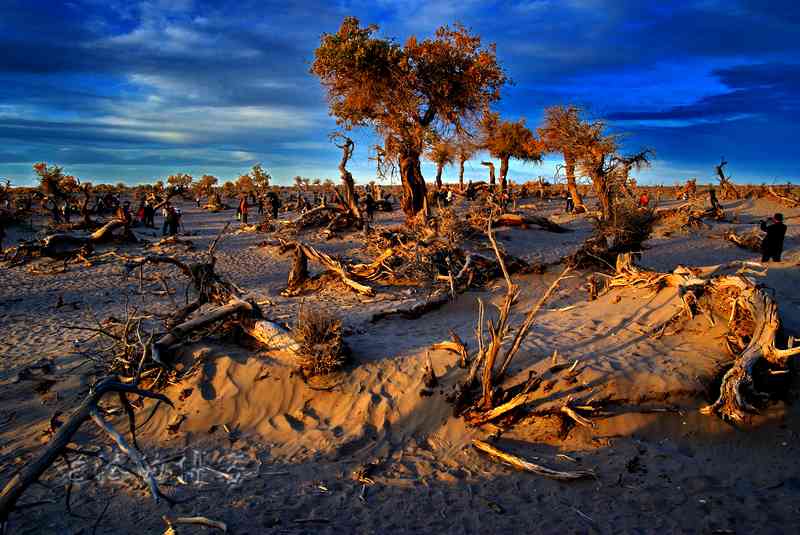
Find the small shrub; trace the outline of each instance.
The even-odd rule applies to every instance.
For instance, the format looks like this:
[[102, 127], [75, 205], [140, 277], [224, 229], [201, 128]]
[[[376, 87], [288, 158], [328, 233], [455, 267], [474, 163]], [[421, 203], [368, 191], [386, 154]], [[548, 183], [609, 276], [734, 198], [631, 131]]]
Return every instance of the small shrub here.
[[302, 308], [298, 313], [296, 323], [292, 333], [293, 337], [300, 347], [299, 366], [304, 376], [309, 377], [330, 373], [340, 369], [347, 363], [347, 353], [342, 336], [342, 322], [326, 312]]

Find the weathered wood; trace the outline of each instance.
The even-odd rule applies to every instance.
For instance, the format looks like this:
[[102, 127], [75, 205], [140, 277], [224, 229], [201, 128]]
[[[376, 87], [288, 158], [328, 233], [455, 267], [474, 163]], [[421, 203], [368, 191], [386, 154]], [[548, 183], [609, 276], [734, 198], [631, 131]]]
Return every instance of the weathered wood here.
[[476, 439], [472, 441], [473, 447], [477, 450], [488, 455], [493, 459], [508, 465], [518, 470], [531, 473], [552, 479], [563, 481], [567, 481], [595, 477], [595, 473], [590, 470], [560, 471], [545, 467], [541, 465], [533, 463], [522, 458], [503, 451], [496, 447], [486, 442]]
[[211, 310], [205, 314], [187, 321], [175, 326], [166, 334], [153, 344], [152, 349], [153, 360], [157, 362], [163, 362], [162, 355], [163, 351], [167, 350], [172, 346], [178, 343], [188, 335], [193, 332], [241, 312], [249, 312], [253, 310], [252, 304], [237, 298], [233, 298], [229, 303]]
[[541, 228], [550, 232], [559, 233], [571, 232], [571, 230], [556, 223], [545, 217], [529, 215], [524, 216], [510, 213], [504, 213], [493, 218], [493, 224], [496, 226], [512, 226], [527, 227], [533, 225]]
[[89, 394], [58, 430], [47, 446], [33, 459], [22, 467], [5, 486], [0, 494], [0, 524], [4, 524], [13, 510], [18, 500], [29, 486], [36, 482], [41, 476], [64, 451], [74, 435], [80, 427], [91, 415], [92, 411], [96, 409], [98, 401], [106, 394], [112, 392], [119, 392], [125, 394], [132, 394], [159, 400], [172, 406], [171, 401], [165, 395], [142, 390], [133, 385], [124, 384], [112, 377], [100, 381], [90, 390]]

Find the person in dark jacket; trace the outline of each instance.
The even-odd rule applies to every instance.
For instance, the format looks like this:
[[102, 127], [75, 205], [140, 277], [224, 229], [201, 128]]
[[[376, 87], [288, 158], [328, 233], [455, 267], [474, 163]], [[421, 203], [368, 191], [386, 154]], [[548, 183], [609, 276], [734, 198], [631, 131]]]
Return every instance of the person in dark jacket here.
[[278, 219], [278, 212], [280, 205], [280, 201], [277, 195], [274, 191], [270, 191], [267, 195], [268, 197], [271, 211], [271, 215], [273, 219]]
[[368, 191], [365, 196], [365, 207], [367, 219], [368, 221], [372, 221], [374, 217], [375, 207], [376, 209], [375, 203], [373, 197]]
[[761, 221], [760, 226], [761, 230], [767, 233], [763, 239], [761, 246], [762, 258], [762, 262], [773, 261], [780, 262], [783, 248], [784, 239], [787, 228], [783, 221], [783, 215], [777, 212], [770, 221]]

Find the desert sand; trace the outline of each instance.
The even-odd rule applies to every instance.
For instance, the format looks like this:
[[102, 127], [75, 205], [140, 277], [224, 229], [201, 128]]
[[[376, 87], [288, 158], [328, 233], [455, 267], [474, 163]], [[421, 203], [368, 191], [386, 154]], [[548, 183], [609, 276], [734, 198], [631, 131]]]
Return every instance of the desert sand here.
[[[293, 259], [265, 241], [265, 234], [240, 230], [235, 220], [216, 248], [217, 271], [256, 297], [271, 319], [291, 325], [300, 307], [322, 308], [342, 318], [352, 360], [342, 371], [306, 382], [296, 373], [291, 352], [209, 336], [186, 344], [177, 357], [178, 366], [197, 367], [194, 373], [163, 390], [176, 407], [146, 401], [140, 411], [139, 445], [158, 474], [161, 489], [181, 502], [172, 507], [152, 500], [143, 482], [95, 456], [71, 454], [71, 467], [61, 458], [19, 503], [43, 502], [14, 513], [8, 525], [12, 533], [163, 533], [163, 516], [206, 516], [224, 522], [232, 533], [558, 532], [571, 533], [780, 533], [800, 530], [800, 479], [796, 465], [800, 427], [796, 388], [790, 388], [744, 426], [734, 426], [697, 410], [717, 397], [720, 374], [732, 359], [723, 346], [724, 326], [697, 315], [677, 335], [650, 337], [651, 326], [667, 320], [681, 305], [673, 293], [619, 288], [588, 301], [586, 287], [591, 270], [573, 272], [546, 303], [511, 368], [514, 375], [536, 371], [548, 384], [529, 405], [531, 414], [498, 437], [495, 444], [528, 460], [562, 470], [591, 469], [596, 477], [572, 482], [555, 481], [500, 465], [472, 449], [470, 441], [498, 434], [494, 426], [470, 426], [454, 414], [447, 395], [464, 375], [455, 354], [430, 348], [454, 330], [471, 349], [475, 347], [476, 298], [499, 306], [505, 290], [502, 279], [459, 295], [453, 301], [414, 320], [396, 316], [372, 322], [373, 315], [420, 300], [420, 288], [378, 288], [374, 297], [329, 288], [294, 298], [281, 295]], [[0, 268], [0, 479], [5, 482], [48, 441], [52, 417], [65, 419], [100, 373], [93, 360], [103, 341], [75, 327], [92, 327], [93, 318], [122, 317], [132, 309], [167, 315], [184, 299], [185, 280], [168, 268], [147, 268], [144, 282], [110, 259], [87, 266], [74, 262], [62, 273], [37, 274], [26, 266]], [[783, 260], [747, 274], [773, 290], [786, 333], [800, 335], [800, 209], [788, 209], [764, 198], [722, 202], [728, 220], [689, 232], [657, 227], [638, 263], [649, 269], [668, 273], [680, 265], [710, 270], [736, 260], [759, 261], [760, 257], [721, 238], [725, 230], [751, 231], [759, 220], [783, 211], [788, 229]], [[560, 260], [578, 249], [592, 231], [588, 218], [563, 213], [561, 202], [529, 200], [521, 208], [567, 226], [572, 232], [558, 235], [536, 228], [497, 228], [496, 237], [509, 254], [547, 265], [545, 272], [513, 276], [522, 293], [511, 319], [517, 323], [561, 272]], [[180, 244], [162, 247], [163, 252], [188, 260], [205, 250], [233, 216], [233, 210], [210, 213], [179, 200], [192, 250]], [[357, 233], [322, 241], [311, 230], [301, 238], [327, 254], [371, 261]], [[591, 417], [592, 427], [571, 425], [547, 412], [567, 399], [577, 406], [603, 400], [608, 410]], [[113, 460], [114, 445], [94, 427], [85, 425], [74, 441]], [[40, 220], [32, 228], [10, 227], [7, 242], [32, 238]], [[377, 214], [375, 228], [401, 224], [402, 212]], [[424, 387], [427, 357], [439, 382], [435, 388]], [[113, 246], [119, 254], [142, 255], [142, 245]], [[575, 366], [569, 375], [549, 373], [554, 363]], [[212, 532], [211, 527], [175, 526], [179, 533]], [[134, 229], [139, 237], [156, 243], [156, 231]], [[120, 431], [127, 427], [119, 410], [111, 420]], [[164, 286], [153, 274], [165, 272]]]

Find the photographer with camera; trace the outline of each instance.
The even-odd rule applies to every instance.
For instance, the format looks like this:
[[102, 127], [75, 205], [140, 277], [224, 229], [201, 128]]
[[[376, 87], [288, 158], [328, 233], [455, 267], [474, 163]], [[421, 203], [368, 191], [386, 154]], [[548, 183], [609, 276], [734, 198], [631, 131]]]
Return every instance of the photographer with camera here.
[[783, 214], [777, 213], [769, 220], [761, 220], [760, 227], [762, 231], [766, 232], [766, 236], [763, 238], [761, 246], [762, 258], [762, 262], [767, 262], [771, 260], [780, 263], [784, 240], [787, 228], [783, 221]]

